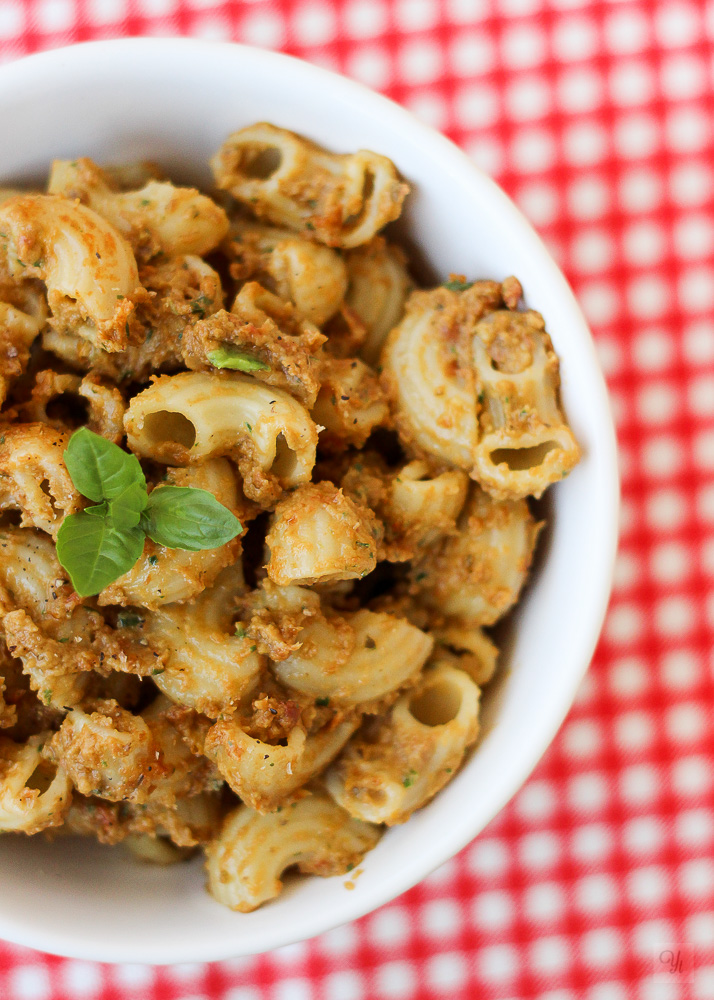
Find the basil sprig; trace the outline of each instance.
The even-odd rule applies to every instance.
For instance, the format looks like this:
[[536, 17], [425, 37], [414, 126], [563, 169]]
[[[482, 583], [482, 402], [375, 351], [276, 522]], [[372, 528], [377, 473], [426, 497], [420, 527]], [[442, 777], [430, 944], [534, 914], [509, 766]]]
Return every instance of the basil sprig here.
[[270, 366], [260, 361], [248, 354], [231, 345], [222, 345], [217, 348], [208, 352], [207, 357], [210, 363], [216, 368], [237, 370], [243, 372], [249, 372], [263, 370], [269, 370]]
[[73, 434], [64, 453], [65, 464], [76, 489], [95, 504], [65, 518], [57, 536], [57, 557], [68, 573], [75, 591], [81, 596], [93, 596], [131, 569], [143, 553], [145, 536], [163, 546], [191, 551], [216, 548], [230, 542], [242, 529], [240, 521], [207, 490], [161, 485], [148, 494], [146, 479], [137, 458], [86, 428], [82, 428]]

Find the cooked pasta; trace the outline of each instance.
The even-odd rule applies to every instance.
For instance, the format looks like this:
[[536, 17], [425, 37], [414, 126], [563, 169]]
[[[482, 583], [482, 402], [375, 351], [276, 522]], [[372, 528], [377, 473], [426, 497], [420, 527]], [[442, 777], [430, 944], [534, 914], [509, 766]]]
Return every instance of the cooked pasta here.
[[329, 246], [354, 247], [367, 242], [385, 225], [399, 216], [408, 187], [399, 180], [394, 166], [387, 158], [368, 151], [342, 155], [328, 153], [306, 139], [288, 131], [263, 123], [248, 127], [230, 136], [213, 159], [211, 164], [216, 182], [259, 216], [293, 230], [313, 233], [316, 239]]
[[345, 254], [348, 280], [345, 303], [359, 318], [365, 326], [366, 336], [360, 348], [360, 356], [370, 365], [378, 364], [382, 347], [388, 334], [399, 322], [403, 315], [407, 296], [412, 286], [408, 271], [406, 258], [401, 248], [387, 243], [382, 237], [376, 237], [369, 243]]
[[494, 624], [516, 601], [527, 576], [540, 527], [531, 514], [525, 501], [493, 501], [479, 486], [473, 486], [470, 497], [460, 517], [458, 533], [442, 539], [424, 553], [412, 566], [414, 585], [419, 588], [421, 601], [448, 618], [473, 626]]
[[33, 526], [55, 536], [65, 515], [80, 510], [80, 497], [64, 465], [63, 454], [70, 436], [43, 423], [17, 423], [6, 427], [0, 435], [0, 511], [17, 510], [21, 512], [23, 526]]
[[169, 604], [146, 616], [139, 624], [142, 634], [152, 647], [166, 652], [166, 658], [152, 675], [157, 686], [174, 704], [186, 706], [216, 719], [223, 711], [237, 705], [256, 683], [265, 665], [265, 657], [258, 653], [253, 642], [246, 636], [240, 637], [235, 634], [230, 601], [245, 589], [240, 564], [234, 564], [219, 574], [213, 585], [191, 602]]
[[286, 869], [296, 865], [302, 873], [326, 876], [345, 873], [353, 868], [379, 840], [379, 829], [372, 825], [355, 820], [326, 796], [317, 792], [294, 803], [288, 809], [262, 816], [246, 806], [240, 806], [227, 816], [219, 837], [207, 848], [209, 889], [217, 899], [234, 910], [249, 912], [280, 893], [282, 886], [280, 877]]
[[455, 776], [478, 737], [481, 690], [495, 676], [499, 650], [488, 629], [514, 607], [527, 580], [541, 526], [528, 501], [568, 474], [581, 454], [559, 403], [559, 363], [541, 315], [521, 308], [518, 280], [472, 282], [453, 274], [438, 288], [420, 288], [410, 274], [408, 255], [382, 229], [399, 217], [408, 188], [389, 159], [371, 151], [332, 153], [287, 130], [259, 122], [230, 135], [211, 161], [218, 197], [173, 183], [155, 163], [103, 166], [88, 158], [55, 161], [43, 192], [0, 188], [0, 833], [91, 837], [147, 864], [171, 866], [203, 850], [212, 897], [235, 910], [248, 912], [279, 895], [285, 870], [327, 877], [346, 873], [376, 844], [384, 827], [405, 822]]
[[422, 806], [442, 788], [461, 764], [466, 750], [475, 742], [478, 732], [479, 689], [465, 672], [438, 661], [433, 667], [425, 671], [417, 687], [400, 698], [386, 717], [370, 720], [351, 742], [326, 776], [326, 785], [334, 799], [355, 818], [390, 826], [406, 821], [414, 810]]
[[374, 429], [389, 424], [389, 407], [375, 374], [361, 359], [324, 359], [321, 370], [321, 388], [312, 411], [312, 417], [321, 426], [320, 445], [329, 451], [342, 451], [350, 447], [362, 448]]
[[54, 768], [45, 763], [41, 755], [43, 735], [39, 734], [30, 738], [25, 744], [18, 744], [0, 735], [0, 831], [30, 834], [61, 824], [71, 802], [72, 785], [69, 777], [61, 767]]
[[242, 219], [237, 219], [224, 246], [232, 262], [230, 270], [233, 277], [239, 280], [253, 279], [266, 286], [284, 301], [293, 303], [298, 316], [321, 327], [337, 312], [346, 296], [348, 282], [346, 262], [337, 251], [298, 237], [291, 230], [252, 223]]
[[[29, 361], [31, 347], [42, 327], [44, 317], [32, 316], [11, 304], [0, 300], [0, 407], [5, 400], [11, 384], [25, 371]], [[2, 292], [0, 287], [0, 297]]]
[[517, 499], [529, 495], [540, 497], [546, 486], [568, 474], [579, 459], [579, 448], [559, 409], [557, 395], [559, 381], [558, 362], [539, 313], [499, 310], [484, 317], [476, 326], [473, 341], [478, 398], [481, 409], [478, 444], [475, 451], [474, 475], [494, 497]]
[[330, 704], [346, 707], [360, 706], [362, 711], [380, 709], [386, 700], [418, 676], [432, 650], [433, 638], [402, 618], [363, 609], [305, 626], [300, 635], [301, 647], [273, 667], [274, 674], [287, 689], [317, 698], [328, 698]]
[[79, 200], [105, 219], [130, 242], [135, 251], [143, 249], [145, 254], [152, 255], [159, 251], [167, 253], [203, 255], [214, 249], [227, 233], [229, 225], [225, 212], [208, 197], [191, 188], [177, 187], [170, 183], [149, 179], [136, 190], [122, 190], [90, 159], [83, 158], [75, 161], [54, 160], [47, 190], [52, 194]]
[[0, 266], [12, 279], [21, 282], [35, 277], [45, 282], [52, 326], [60, 331], [69, 330], [110, 352], [124, 350], [128, 343], [127, 329], [141, 289], [136, 261], [129, 245], [117, 231], [95, 212], [68, 199], [46, 195], [19, 195], [0, 204], [0, 229], [6, 236], [0, 243]]
[[272, 517], [270, 529], [266, 537], [266, 545], [270, 553], [266, 569], [271, 580], [278, 585], [327, 583], [364, 577], [375, 568], [377, 541], [379, 534], [378, 524], [371, 511], [357, 504], [328, 481], [299, 487], [278, 504]]
[[205, 754], [216, 763], [219, 771], [239, 798], [260, 813], [272, 812], [283, 805], [313, 777], [320, 773], [339, 753], [359, 724], [359, 717], [351, 716], [340, 722], [326, 725], [314, 733], [308, 733], [299, 723], [290, 730], [284, 745], [270, 743], [252, 736], [241, 727], [240, 718], [219, 721], [209, 730], [204, 747]]
[[129, 447], [137, 455], [168, 464], [183, 465], [198, 463], [220, 456], [233, 458], [242, 476], [244, 492], [250, 499], [270, 505], [287, 489], [308, 482], [314, 465], [317, 443], [317, 427], [303, 407], [284, 391], [265, 386], [252, 377], [236, 373], [210, 373], [186, 372], [171, 376], [162, 376], [130, 402], [125, 421]]

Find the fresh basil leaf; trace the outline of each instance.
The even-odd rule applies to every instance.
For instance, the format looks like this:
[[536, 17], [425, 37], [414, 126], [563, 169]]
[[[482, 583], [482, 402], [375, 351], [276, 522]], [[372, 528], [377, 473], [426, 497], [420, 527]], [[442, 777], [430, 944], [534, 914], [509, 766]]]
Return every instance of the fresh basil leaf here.
[[148, 498], [145, 488], [138, 484], [133, 484], [115, 499], [110, 501], [108, 505], [108, 515], [119, 530], [133, 528], [139, 525], [142, 512], [148, 504]]
[[221, 369], [230, 369], [245, 372], [264, 370], [269, 370], [270, 366], [254, 358], [250, 355], [230, 345], [224, 345], [207, 353], [208, 361], [215, 367]]
[[119, 531], [110, 516], [102, 517], [82, 512], [66, 517], [58, 532], [56, 550], [59, 561], [69, 575], [75, 591], [82, 597], [94, 596], [133, 567], [143, 551], [144, 533], [137, 527]]
[[149, 496], [147, 506], [141, 517], [141, 525], [147, 536], [160, 545], [192, 551], [215, 548], [224, 545], [242, 531], [240, 521], [208, 491], [190, 487], [161, 486], [153, 490]]
[[105, 517], [110, 509], [107, 501], [102, 501], [101, 503], [93, 506], [89, 506], [84, 509], [84, 513], [85, 513], [91, 516], [100, 517]]
[[73, 434], [64, 453], [65, 464], [75, 487], [82, 495], [95, 502], [114, 499], [119, 496], [130, 486], [137, 484], [146, 490], [146, 480], [137, 458], [101, 436], [83, 427]]

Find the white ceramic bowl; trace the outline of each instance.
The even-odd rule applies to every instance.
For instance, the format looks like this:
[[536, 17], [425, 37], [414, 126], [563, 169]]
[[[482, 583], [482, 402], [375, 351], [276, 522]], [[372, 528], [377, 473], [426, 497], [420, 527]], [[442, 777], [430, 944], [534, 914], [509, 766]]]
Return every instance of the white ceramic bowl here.
[[245, 47], [185, 40], [132, 39], [88, 44], [34, 56], [0, 68], [0, 185], [44, 177], [52, 158], [87, 155], [101, 162], [153, 158], [168, 167], [174, 177], [208, 184], [207, 158], [232, 130], [262, 119], [304, 134], [336, 152], [366, 147], [390, 156], [413, 187], [406, 209], [406, 230], [436, 272], [501, 279], [513, 273], [522, 280], [527, 305], [543, 312], [561, 362], [563, 403], [585, 456], [575, 471], [547, 494], [551, 526], [535, 576], [509, 627], [500, 681], [487, 697], [485, 736], [455, 780], [405, 825], [390, 830], [366, 859], [355, 889], [347, 891], [344, 878], [296, 880], [277, 901], [248, 916], [228, 911], [206, 894], [200, 860], [164, 870], [138, 865], [118, 851], [83, 841], [2, 838], [0, 845], [0, 937], [45, 951], [93, 960], [162, 963], [211, 960], [260, 952], [309, 937], [364, 914], [408, 889], [475, 837], [523, 783], [557, 731], [591, 658], [608, 601], [616, 542], [618, 487], [615, 440], [606, 391], [590, 333], [568, 286], [537, 236], [506, 196], [453, 145], [389, 101], [346, 79], [285, 56]]

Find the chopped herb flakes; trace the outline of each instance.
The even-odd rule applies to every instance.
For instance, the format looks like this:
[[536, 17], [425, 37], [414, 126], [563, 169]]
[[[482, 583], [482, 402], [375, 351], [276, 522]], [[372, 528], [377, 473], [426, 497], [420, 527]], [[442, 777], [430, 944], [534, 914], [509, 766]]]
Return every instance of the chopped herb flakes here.
[[207, 359], [215, 368], [222, 369], [236, 370], [246, 373], [257, 371], [270, 371], [270, 366], [229, 344], [224, 344], [207, 353]]
[[197, 315], [201, 318], [205, 317], [208, 308], [213, 304], [214, 300], [201, 293], [191, 304], [191, 310], [192, 314]]
[[449, 290], [457, 292], [468, 290], [473, 286], [474, 282], [470, 282], [457, 280], [450, 280], [443, 283], [443, 287]]

